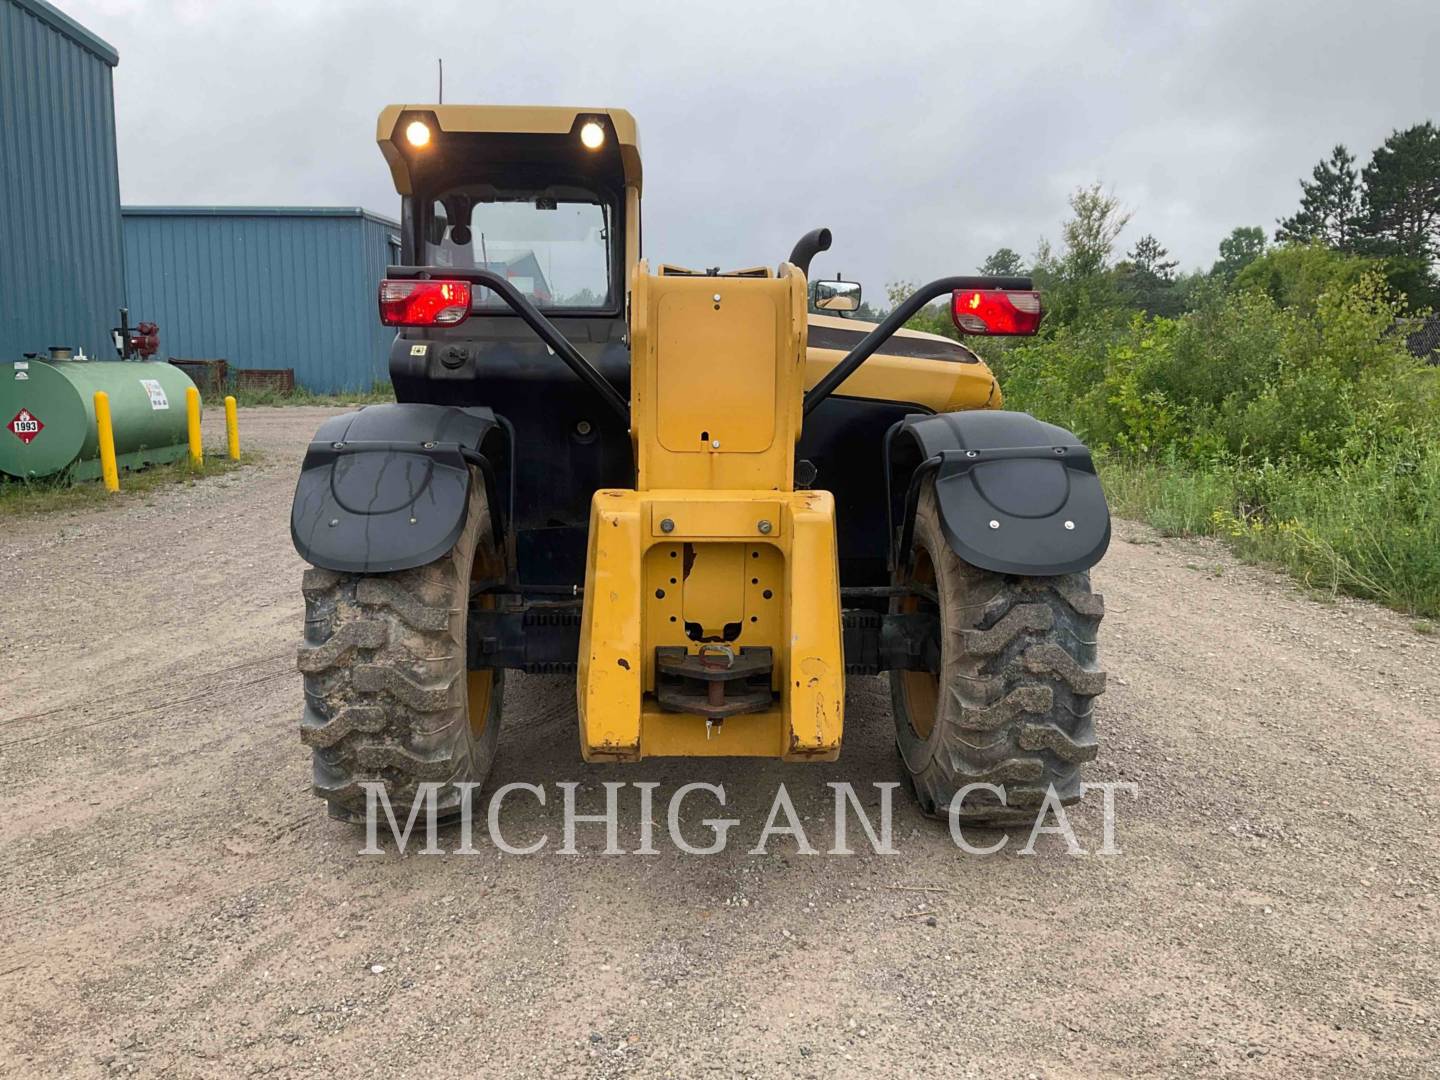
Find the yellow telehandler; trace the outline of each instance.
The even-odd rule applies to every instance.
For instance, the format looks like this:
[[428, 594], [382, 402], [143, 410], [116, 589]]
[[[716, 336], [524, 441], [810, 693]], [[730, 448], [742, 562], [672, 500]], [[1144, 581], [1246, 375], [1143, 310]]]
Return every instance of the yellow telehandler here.
[[642, 167], [634, 118], [621, 109], [401, 104], [382, 111], [377, 136], [402, 201], [401, 260], [379, 284], [379, 318], [397, 329], [389, 364], [397, 401], [326, 420], [306, 453], [291, 514], [294, 545], [307, 562], [302, 739], [313, 749], [314, 789], [342, 819], [363, 813], [366, 781], [383, 781], [392, 799], [410, 799], [421, 782], [442, 781], [441, 811], [458, 807], [457, 783], [483, 783], [497, 747], [506, 671], [576, 676], [580, 751], [590, 761], [633, 761], [652, 755], [752, 756], [827, 761], [841, 752], [846, 677], [890, 673], [898, 749], [924, 812], [992, 825], [1032, 814], [1051, 787], [1064, 802], [1079, 797], [1079, 766], [1096, 753], [1092, 699], [1104, 689], [1095, 649], [1102, 607], [1087, 578], [1109, 543], [1109, 514], [1088, 450], [1068, 431], [1001, 408], [1001, 392], [986, 364], [956, 340], [902, 329], [924, 304], [948, 296], [956, 327], [969, 334], [1034, 334], [1044, 313], [1028, 278], [948, 277], [922, 287], [876, 324], [859, 321], [860, 285], [842, 280], [808, 281], [811, 260], [831, 245], [828, 229], [808, 232], [778, 269], [693, 270], [645, 261], [641, 248]]

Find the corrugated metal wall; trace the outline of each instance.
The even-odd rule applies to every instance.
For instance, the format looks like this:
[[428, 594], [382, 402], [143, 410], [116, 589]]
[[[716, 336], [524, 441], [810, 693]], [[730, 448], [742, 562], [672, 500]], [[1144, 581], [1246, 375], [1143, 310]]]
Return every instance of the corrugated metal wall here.
[[398, 224], [353, 208], [225, 207], [128, 207], [124, 208], [126, 280], [132, 318], [158, 322], [162, 354], [169, 357], [227, 359], [233, 368], [294, 368], [297, 383], [320, 393], [364, 389], [388, 377], [388, 351], [395, 332], [379, 325], [375, 293], [387, 262], [399, 260], [389, 243], [398, 236]]
[[0, 363], [56, 343], [83, 348], [92, 355], [114, 358], [110, 335], [125, 297], [112, 75], [118, 56], [112, 48], [42, 0], [0, 0]]

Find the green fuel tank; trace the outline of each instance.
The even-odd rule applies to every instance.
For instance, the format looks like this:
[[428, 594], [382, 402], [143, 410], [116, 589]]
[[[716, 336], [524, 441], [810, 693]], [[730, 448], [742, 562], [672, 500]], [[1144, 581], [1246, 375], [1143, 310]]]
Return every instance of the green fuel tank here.
[[0, 475], [25, 479], [40, 478], [68, 472], [72, 479], [90, 479], [100, 476], [94, 393], [101, 390], [109, 395], [117, 463], [123, 469], [179, 460], [188, 450], [186, 391], [195, 385], [185, 372], [165, 362], [106, 360], [71, 357], [68, 350], [52, 348], [50, 356], [0, 364]]

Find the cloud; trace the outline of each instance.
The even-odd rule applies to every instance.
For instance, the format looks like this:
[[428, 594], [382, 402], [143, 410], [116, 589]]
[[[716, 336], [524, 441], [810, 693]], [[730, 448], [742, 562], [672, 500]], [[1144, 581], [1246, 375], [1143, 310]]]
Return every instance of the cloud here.
[[637, 115], [646, 165], [645, 238], [651, 260], [726, 267], [778, 262], [805, 229], [828, 224], [837, 240], [815, 269], [860, 278], [875, 297], [887, 281], [968, 272], [1000, 244], [1032, 253], [1040, 236], [1056, 237], [1072, 188], [1100, 178], [1136, 214], [1122, 244], [1152, 232], [1188, 267], [1211, 263], [1219, 240], [1238, 224], [1272, 225], [1298, 203], [1297, 181], [1339, 141], [1363, 160], [1390, 131], [1437, 115], [1440, 81], [1430, 52], [1440, 27], [1431, 3], [1319, 3], [1160, 5], [1093, 3], [781, 3], [750, 0], [594, 4], [465, 2], [248, 4], [61, 0], [67, 12], [119, 48], [116, 93], [123, 198], [130, 203], [359, 204], [394, 216], [398, 204], [374, 141], [374, 117], [386, 102], [433, 100], [436, 56], [445, 58], [447, 101], [617, 105]]

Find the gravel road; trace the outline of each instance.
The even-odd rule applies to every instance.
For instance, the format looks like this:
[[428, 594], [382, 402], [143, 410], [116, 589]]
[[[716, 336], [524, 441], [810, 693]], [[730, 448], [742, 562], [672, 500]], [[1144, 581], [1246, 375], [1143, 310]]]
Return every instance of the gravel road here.
[[[879, 679], [851, 682], [844, 757], [833, 765], [676, 761], [593, 768], [578, 760], [572, 681], [513, 678], [493, 782], [543, 784], [546, 807], [523, 792], [507, 801], [503, 824], [511, 844], [550, 837], [540, 855], [505, 855], [476, 827], [476, 855], [360, 854], [364, 832], [329, 820], [308, 790], [308, 753], [298, 740], [301, 563], [288, 542], [287, 511], [301, 450], [324, 410], [246, 410], [241, 425], [261, 465], [109, 508], [0, 521], [0, 1014], [0, 1076], [861, 1075], [1072, 1077], [1116, 1075], [1435, 1076], [1439, 1070], [1440, 639], [1418, 633], [1408, 619], [1357, 601], [1320, 601], [1206, 543], [1166, 540], [1126, 523], [1094, 578], [1108, 605], [1102, 643], [1111, 686], [1099, 704], [1102, 753], [1089, 778], [1136, 783], [1137, 796], [1116, 798], [1116, 855], [1102, 855], [1098, 792], [1071, 815], [1083, 856], [1048, 834], [1025, 856], [1023, 831], [992, 857], [968, 856], [896, 791], [893, 855], [874, 854], [851, 819], [852, 857], [800, 854], [789, 837], [750, 855], [782, 780], [816, 848], [832, 846], [833, 780], [853, 783], [876, 815], [877, 783], [897, 781], [887, 691]], [[603, 856], [604, 827], [581, 824], [578, 856], [561, 855], [560, 781], [577, 781], [582, 811], [603, 807], [605, 781], [656, 781], [656, 855]], [[686, 781], [723, 783], [728, 805], [692, 795], [681, 818], [691, 843], [705, 841], [704, 817], [739, 818], [724, 854], [688, 856], [665, 838], [665, 802]], [[638, 846], [638, 789], [620, 791], [621, 846]]]

